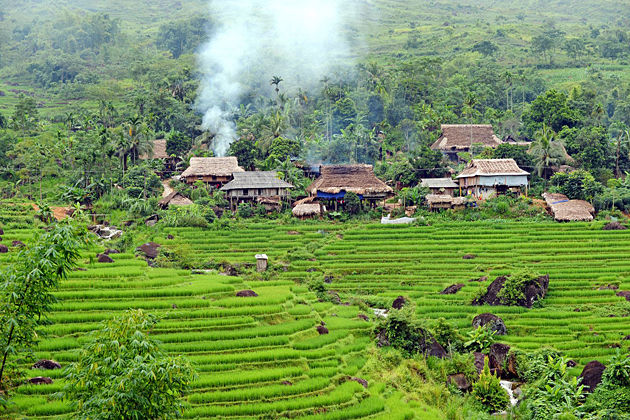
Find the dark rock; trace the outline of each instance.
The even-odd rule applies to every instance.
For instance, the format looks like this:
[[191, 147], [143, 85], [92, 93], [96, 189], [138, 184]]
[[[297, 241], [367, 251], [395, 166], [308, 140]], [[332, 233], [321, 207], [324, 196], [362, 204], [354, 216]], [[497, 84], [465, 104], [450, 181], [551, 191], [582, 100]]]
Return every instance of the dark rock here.
[[293, 384], [292, 382], [285, 380], [286, 381], [282, 381], [281, 384], [287, 386], [292, 386]]
[[38, 361], [31, 367], [34, 369], [41, 369], [48, 370], [61, 369], [61, 364], [52, 360], [42, 359]]
[[630, 301], [630, 291], [621, 291], [616, 294], [616, 295], [620, 297], [624, 297], [627, 301]]
[[484, 313], [477, 315], [473, 320], [471, 325], [475, 328], [484, 327], [486, 326], [497, 333], [499, 335], [503, 335], [507, 334], [507, 329], [502, 319], [494, 314], [488, 313]]
[[443, 295], [450, 294], [455, 294], [464, 287], [464, 284], [455, 284], [448, 287], [441, 292], [439, 293]]
[[[529, 308], [531, 308], [535, 301], [544, 298], [547, 292], [549, 284], [549, 276], [545, 275], [531, 280], [524, 284], [523, 291], [524, 298], [520, 299], [515, 305]], [[472, 305], [483, 305], [485, 304], [495, 306], [509, 304], [503, 298], [499, 297], [499, 292], [503, 289], [504, 285], [507, 280], [507, 277], [502, 276], [497, 278], [488, 286], [486, 294], [474, 300]]]
[[601, 382], [603, 373], [606, 368], [603, 364], [597, 361], [592, 361], [587, 363], [579, 377], [583, 379], [581, 383], [585, 386], [585, 392], [593, 392], [596, 388]]
[[174, 238], [175, 237], [171, 234], [167, 235], [166, 239], [169, 240], [173, 240]]
[[506, 370], [504, 365], [507, 359], [510, 350], [510, 346], [505, 344], [499, 343], [495, 343], [491, 345], [489, 352], [489, 366], [491, 370], [493, 370], [496, 375], [503, 377], [505, 374]]
[[106, 249], [104, 252], [105, 255], [120, 254], [121, 252], [119, 250], [111, 249]]
[[30, 378], [28, 381], [29, 383], [37, 385], [46, 384], [52, 384], [53, 382], [53, 380], [51, 378], [47, 377], [43, 377], [39, 376], [39, 377]]
[[447, 376], [447, 385], [452, 384], [456, 386], [460, 391], [464, 392], [468, 392], [471, 388], [471, 384], [463, 373], [459, 373], [455, 374]]
[[630, 340], [630, 335], [626, 335], [628, 336], [626, 336], [621, 340]]
[[316, 268], [310, 268], [305, 271], [309, 273], [310, 273], [318, 271]]
[[113, 263], [114, 261], [112, 258], [107, 255], [103, 254], [97, 254], [98, 262], [101, 263]]
[[152, 221], [156, 222], [157, 223], [160, 219], [159, 215], [157, 214], [153, 214], [145, 219], [145, 223]]
[[0, 244], [0, 253], [8, 253], [9, 251], [8, 247], [6, 245]]
[[577, 364], [574, 360], [569, 360], [566, 362], [566, 366], [570, 368], [572, 368], [578, 365]]
[[157, 223], [157, 221], [155, 220], [149, 220], [145, 222], [145, 225], [149, 227], [154, 227]]
[[390, 346], [390, 343], [388, 338], [386, 329], [383, 328], [376, 334], [377, 344], [378, 347], [383, 347]]
[[12, 241], [12, 247], [18, 247], [20, 248], [25, 247], [25, 244], [22, 242], [18, 240], [16, 240]]
[[83, 272], [87, 271], [87, 269], [82, 267], [77, 267], [73, 268], [73, 271], [79, 271]]
[[257, 293], [252, 290], [241, 290], [243, 291], [238, 291], [236, 294], [237, 297], [257, 297], [258, 295]]
[[358, 318], [363, 320], [365, 321], [369, 321], [368, 315], [367, 317], [365, 314], [358, 314]]
[[433, 338], [432, 337], [431, 343], [428, 349], [427, 354], [429, 356], [437, 357], [438, 358], [443, 359], [448, 357], [448, 354], [441, 344], [440, 344]]
[[483, 276], [475, 279], [470, 279], [469, 282], [483, 282], [488, 280], [488, 278], [487, 276]]
[[3, 229], [4, 228], [0, 228], [0, 235], [4, 235], [5, 233]]
[[335, 278], [332, 276], [325, 276], [324, 278], [324, 282], [328, 284], [331, 284], [333, 279]]
[[610, 284], [606, 285], [599, 286], [597, 290], [618, 290], [619, 286], [614, 284]]
[[477, 372], [479, 375], [482, 371], [484, 366], [484, 360], [486, 356], [485, 354], [479, 352], [475, 352], [474, 355], [474, 365]]
[[602, 229], [603, 230], [625, 230], [628, 228], [617, 221], [613, 221], [615, 222], [610, 222], [605, 225]]
[[335, 304], [339, 305], [342, 303], [339, 294], [335, 291], [328, 291], [327, 293], [329, 296], [330, 301]]
[[360, 384], [366, 389], [368, 388], [368, 382], [364, 379], [356, 377], [348, 377], [347, 376], [346, 381], [352, 381], [356, 382]]
[[150, 259], [154, 259], [158, 256], [161, 245], [153, 242], [149, 242], [142, 245], [136, 249], [138, 251], [143, 253], [146, 257]]
[[172, 304], [172, 308], [175, 309], [179, 308], [178, 307], [176, 304]]
[[572, 311], [577, 312], [581, 312], [581, 309], [580, 308], [576, 308]]
[[329, 332], [329, 330], [325, 327], [321, 325], [318, 325], [316, 328], [319, 334], [321, 335], [328, 334]]
[[507, 372], [511, 377], [515, 378], [519, 378], [518, 369], [518, 365], [517, 361], [516, 356], [514, 353], [510, 353], [508, 356], [507, 362], [506, 366]]
[[467, 254], [462, 257], [462, 258], [466, 260], [476, 259], [476, 255], [472, 254]]
[[392, 308], [396, 309], [400, 309], [406, 305], [407, 301], [403, 296], [398, 296], [394, 301], [392, 305]]

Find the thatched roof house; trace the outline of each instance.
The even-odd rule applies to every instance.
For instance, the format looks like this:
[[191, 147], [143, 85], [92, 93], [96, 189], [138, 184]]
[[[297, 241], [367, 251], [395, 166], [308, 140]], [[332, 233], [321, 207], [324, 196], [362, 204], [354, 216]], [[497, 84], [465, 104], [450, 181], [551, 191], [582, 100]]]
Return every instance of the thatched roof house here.
[[441, 127], [442, 134], [438, 140], [431, 145], [431, 149], [440, 151], [452, 160], [457, 161], [458, 159], [457, 153], [470, 151], [473, 144], [481, 144], [485, 147], [495, 148], [503, 142], [495, 135], [492, 125], [474, 125], [466, 124], [462, 125], [454, 124], [443, 124]]
[[244, 172], [243, 168], [239, 167], [237, 157], [194, 157], [190, 159], [190, 166], [181, 174], [181, 179], [187, 183], [192, 184], [199, 180], [208, 183], [216, 184], [219, 186], [233, 180], [233, 173]]
[[289, 194], [289, 190], [295, 187], [291, 184], [281, 179], [280, 180], [276, 171], [250, 171], [246, 172], [237, 172], [233, 173], [234, 179], [222, 187], [220, 191], [224, 191], [233, 204], [246, 201], [257, 200], [258, 203], [265, 205], [272, 205], [271, 199], [280, 206], [281, 200], [286, 198]]
[[529, 173], [521, 169], [517, 164], [514, 159], [473, 159], [461, 173], [456, 177], [459, 182], [460, 189], [470, 195], [481, 198], [488, 197], [509, 191], [520, 193], [522, 188], [528, 186], [528, 177]]
[[342, 199], [348, 191], [358, 194], [361, 199], [372, 200], [383, 200], [393, 193], [393, 189], [375, 176], [371, 165], [359, 164], [353, 165], [323, 165], [321, 168], [321, 175], [307, 188], [307, 192], [313, 196], [320, 198], [333, 200]]
[[420, 185], [423, 187], [430, 188], [431, 194], [442, 195], [444, 194], [453, 196], [455, 189], [459, 186], [450, 178], [423, 178]]
[[300, 204], [295, 206], [292, 211], [293, 216], [297, 217], [301, 219], [313, 218], [321, 216], [321, 211], [322, 209], [319, 203], [312, 203], [308, 204]]
[[191, 200], [184, 196], [180, 192], [174, 191], [168, 195], [160, 200], [158, 203], [159, 206], [164, 209], [172, 205], [175, 206], [186, 206], [194, 204]]
[[148, 153], [144, 153], [139, 156], [140, 160], [156, 159], [160, 160], [170, 158], [166, 151], [167, 140], [163, 139], [156, 139], [158, 140], [153, 140], [153, 144], [152, 151]]
[[593, 216], [595, 212], [593, 205], [586, 201], [582, 200], [569, 200], [568, 197], [562, 194], [550, 193], [544, 193], [543, 196], [550, 211], [556, 221], [591, 221], [595, 218]]

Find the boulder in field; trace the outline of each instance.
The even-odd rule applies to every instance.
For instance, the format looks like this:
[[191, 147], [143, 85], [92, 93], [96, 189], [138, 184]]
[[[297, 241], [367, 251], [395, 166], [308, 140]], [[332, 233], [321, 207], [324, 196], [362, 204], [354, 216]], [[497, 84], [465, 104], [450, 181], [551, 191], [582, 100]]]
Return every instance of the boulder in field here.
[[236, 294], [237, 297], [258, 297], [258, 294], [252, 290], [240, 290], [242, 291], [238, 291]]
[[587, 363], [579, 377], [582, 378], [582, 383], [585, 387], [585, 392], [593, 392], [596, 388], [602, 381], [602, 375], [606, 367], [601, 363], [597, 361], [592, 361]]
[[616, 294], [617, 296], [625, 298], [628, 301], [630, 301], [630, 291], [621, 291]]
[[122, 253], [118, 250], [112, 249], [106, 249], [104, 252], [105, 255], [118, 254]]
[[392, 305], [392, 308], [396, 309], [400, 309], [406, 305], [407, 301], [403, 296], [398, 296], [394, 301]]
[[97, 258], [99, 263], [113, 263], [114, 261], [112, 258], [105, 254], [97, 254]]
[[12, 246], [20, 248], [25, 247], [25, 244], [22, 242], [18, 240], [14, 240], [13, 242], [12, 240]]
[[510, 346], [505, 344], [499, 343], [495, 343], [491, 345], [489, 352], [489, 366], [492, 371], [494, 371], [497, 376], [505, 376], [506, 372], [506, 368], [505, 363], [507, 360], [510, 349]]
[[474, 355], [474, 367], [479, 375], [482, 371], [484, 367], [484, 363], [485, 357], [488, 357], [484, 354], [479, 352], [475, 352]]
[[464, 287], [464, 284], [454, 284], [450, 286], [449, 286], [439, 293], [444, 295], [449, 294], [455, 294]]
[[4, 235], [5, 233], [3, 229], [4, 228], [0, 228], [0, 235]]
[[460, 391], [465, 392], [469, 392], [472, 386], [466, 377], [464, 373], [458, 373], [456, 374], [452, 374], [447, 377], [447, 385], [452, 384], [457, 387]]
[[358, 314], [357, 316], [358, 318], [369, 322], [369, 317], [364, 314]]
[[483, 313], [474, 317], [472, 324], [473, 328], [485, 327], [489, 328], [494, 331], [499, 335], [503, 335], [507, 334], [507, 329], [505, 325], [503, 320], [499, 317], [493, 314], [489, 313]]
[[293, 384], [292, 382], [285, 380], [286, 381], [282, 381], [281, 384], [287, 386], [292, 386]]
[[448, 357], [448, 354], [441, 344], [440, 344], [433, 338], [432, 337], [431, 342], [431, 343], [427, 350], [426, 354], [429, 356], [437, 357], [438, 358], [443, 359]]
[[549, 284], [549, 275], [534, 277], [518, 284], [521, 297], [515, 297], [511, 300], [500, 292], [506, 287], [510, 287], [511, 279], [505, 276], [497, 277], [488, 287], [486, 293], [473, 301], [473, 305], [483, 305], [485, 304], [495, 306], [500, 305], [519, 306], [531, 308], [535, 301], [543, 299], [548, 290]]
[[602, 230], [626, 230], [627, 228], [626, 226], [617, 221], [613, 221], [615, 222], [610, 222], [603, 226]]
[[61, 364], [52, 360], [42, 359], [38, 361], [31, 367], [34, 369], [41, 369], [48, 370], [61, 369]]
[[364, 379], [357, 377], [348, 377], [347, 376], [346, 381], [353, 381], [358, 383], [364, 387], [366, 390], [368, 387], [368, 382]]
[[45, 377], [37, 376], [39, 377], [30, 378], [28, 381], [29, 383], [37, 385], [48, 384], [52, 384], [53, 382], [53, 380], [49, 377]]
[[142, 253], [149, 259], [154, 259], [158, 256], [161, 245], [154, 242], [149, 242], [142, 245], [136, 249], [138, 251]]
[[476, 255], [472, 254], [467, 254], [463, 256], [462, 259], [468, 260], [475, 259], [476, 257]]
[[8, 253], [9, 251], [8, 247], [6, 245], [0, 244], [0, 253]]
[[316, 328], [319, 334], [322, 335], [329, 334], [329, 330], [324, 326], [322, 325], [318, 325]]
[[166, 238], [168, 240], [173, 240], [174, 238], [174, 236], [172, 234], [168, 234]]

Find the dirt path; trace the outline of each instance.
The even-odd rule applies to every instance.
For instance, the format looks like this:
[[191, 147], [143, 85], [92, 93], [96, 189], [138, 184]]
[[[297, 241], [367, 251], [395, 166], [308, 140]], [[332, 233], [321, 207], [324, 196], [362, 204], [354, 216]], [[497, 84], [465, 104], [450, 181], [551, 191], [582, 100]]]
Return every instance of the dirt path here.
[[167, 196], [173, 192], [173, 189], [169, 186], [170, 179], [162, 181], [162, 186], [163, 184], [164, 190], [162, 196], [163, 198]]

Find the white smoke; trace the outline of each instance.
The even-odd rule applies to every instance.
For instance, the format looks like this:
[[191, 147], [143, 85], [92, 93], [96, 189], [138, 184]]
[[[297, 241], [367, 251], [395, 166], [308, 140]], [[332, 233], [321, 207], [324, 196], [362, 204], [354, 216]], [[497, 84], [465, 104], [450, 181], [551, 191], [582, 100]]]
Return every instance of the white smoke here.
[[201, 49], [198, 57], [202, 79], [197, 101], [197, 108], [204, 114], [202, 128], [215, 135], [213, 146], [216, 156], [225, 156], [231, 142], [236, 139], [236, 127], [232, 117], [243, 96], [254, 91], [271, 95], [273, 91], [269, 82], [273, 76], [283, 77], [282, 87], [298, 86], [306, 90], [314, 88], [340, 58], [350, 56], [350, 49], [343, 34], [344, 26], [349, 18], [354, 0], [210, 0], [210, 14], [216, 25], [210, 39]]

